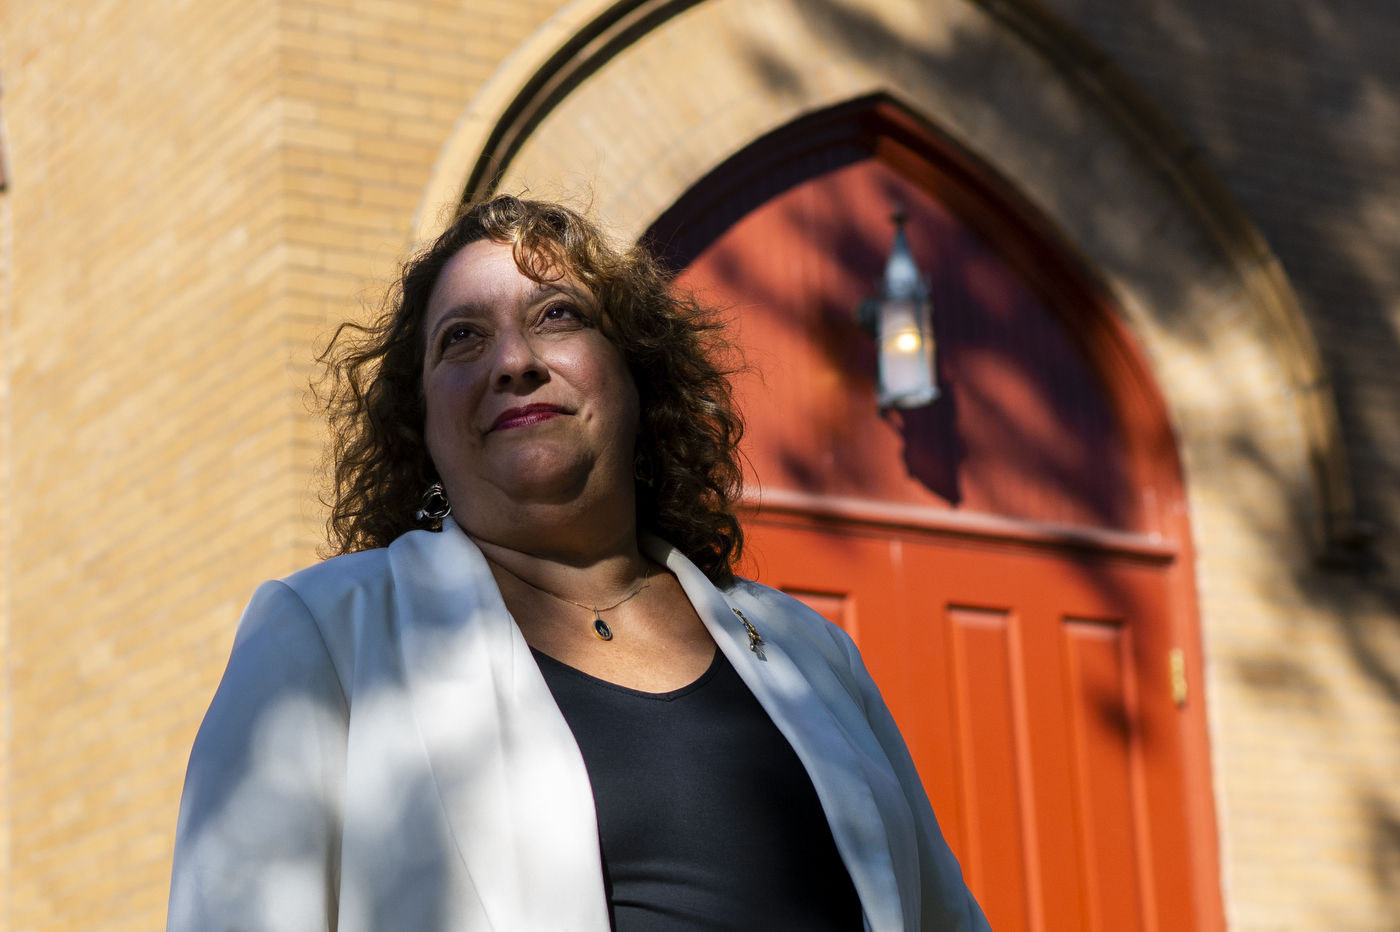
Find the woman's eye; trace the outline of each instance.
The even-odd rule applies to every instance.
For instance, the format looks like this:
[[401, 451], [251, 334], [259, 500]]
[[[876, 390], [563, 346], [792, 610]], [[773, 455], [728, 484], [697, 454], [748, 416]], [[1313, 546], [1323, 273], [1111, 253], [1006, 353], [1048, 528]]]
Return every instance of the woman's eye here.
[[571, 303], [563, 302], [556, 302], [546, 307], [543, 316], [545, 321], [581, 320], [582, 316], [577, 307]]
[[470, 338], [474, 333], [470, 327], [463, 325], [459, 325], [448, 328], [444, 333], [442, 342], [443, 346], [448, 346]]

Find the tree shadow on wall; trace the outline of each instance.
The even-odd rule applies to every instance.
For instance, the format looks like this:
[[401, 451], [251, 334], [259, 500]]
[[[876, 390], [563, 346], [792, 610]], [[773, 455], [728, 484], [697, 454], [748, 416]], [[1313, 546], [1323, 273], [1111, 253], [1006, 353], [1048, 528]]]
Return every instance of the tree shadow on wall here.
[[[1197, 0], [1158, 0], [1150, 5], [1101, 0], [1051, 0], [1050, 5], [1111, 57], [1193, 141], [1264, 235], [1288, 272], [1314, 332], [1335, 392], [1360, 519], [1380, 532], [1378, 540], [1348, 572], [1322, 572], [1297, 552], [1281, 554], [1299, 567], [1294, 583], [1311, 607], [1328, 612], [1355, 671], [1385, 699], [1391, 732], [1400, 726], [1400, 379], [1400, 346], [1391, 312], [1400, 296], [1400, 232], [1394, 204], [1400, 203], [1400, 158], [1394, 145], [1400, 98], [1400, 8], [1386, 0], [1215, 4]], [[1400, 914], [1400, 785], [1372, 786], [1362, 749], [1334, 762], [1352, 785], [1358, 811], [1369, 828], [1371, 878], [1378, 901]], [[1288, 663], [1297, 668], [1284, 678], [1250, 676], [1268, 665], [1259, 658], [1240, 658], [1241, 680], [1270, 702], [1282, 689], [1318, 700], [1337, 675], [1307, 668], [1296, 650]], [[1291, 518], [1295, 539], [1307, 533], [1313, 513], [1300, 502]], [[1267, 458], [1238, 439], [1234, 449], [1243, 462], [1259, 470]], [[1260, 536], [1286, 549], [1286, 535], [1272, 534], [1273, 516], [1260, 516]]]
[[[1400, 725], [1400, 471], [1400, 347], [1389, 311], [1400, 297], [1400, 225], [1394, 221], [1400, 190], [1400, 159], [1393, 144], [1400, 97], [1400, 7], [1386, 0], [1244, 2], [1224, 6], [1204, 0], [1047, 0], [1050, 7], [1108, 54], [1195, 144], [1266, 238], [1290, 276], [1319, 343], [1336, 394], [1360, 518], [1379, 530], [1378, 542], [1349, 570], [1323, 570], [1309, 546], [1318, 519], [1312, 489], [1298, 489], [1245, 434], [1223, 428], [1222, 442], [1243, 495], [1256, 480], [1274, 483], [1293, 504], [1288, 514], [1243, 513], [1280, 562], [1296, 569], [1277, 585], [1278, 622], [1296, 643], [1229, 659], [1239, 680], [1264, 705], [1283, 702], [1322, 721], [1339, 714], [1338, 675], [1299, 647], [1310, 623], [1333, 624], [1356, 674], [1383, 696], [1392, 728]], [[837, 0], [809, 0], [802, 8], [814, 31], [856, 60], [918, 59], [946, 82], [975, 87], [999, 52], [998, 41], [968, 28], [935, 52], [917, 46], [878, 19]], [[1372, 834], [1372, 883], [1380, 902], [1400, 911], [1400, 829], [1395, 788], [1373, 788], [1351, 737], [1336, 761]], [[1144, 256], [1136, 272], [1153, 287], [1174, 339], [1206, 341], [1183, 325], [1192, 296], [1171, 278], [1165, 257]], [[1034, 152], [1068, 131], [1060, 115], [1022, 109], [1017, 122], [998, 126]], [[804, 79], [799, 70], [761, 50], [748, 50], [749, 63], [780, 92], [795, 96]], [[1050, 198], [1075, 198], [1080, 185], [1068, 183]], [[986, 94], [1005, 93], [989, 81]], [[1081, 208], [1110, 212], [1111, 204]]]

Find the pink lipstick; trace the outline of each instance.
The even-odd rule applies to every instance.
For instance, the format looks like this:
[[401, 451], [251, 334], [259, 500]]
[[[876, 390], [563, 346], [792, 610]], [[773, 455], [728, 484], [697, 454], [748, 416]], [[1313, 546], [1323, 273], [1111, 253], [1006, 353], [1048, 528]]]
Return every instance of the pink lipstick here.
[[542, 403], [535, 403], [526, 406], [508, 409], [500, 414], [492, 423], [490, 431], [503, 430], [531, 426], [567, 412], [560, 406]]

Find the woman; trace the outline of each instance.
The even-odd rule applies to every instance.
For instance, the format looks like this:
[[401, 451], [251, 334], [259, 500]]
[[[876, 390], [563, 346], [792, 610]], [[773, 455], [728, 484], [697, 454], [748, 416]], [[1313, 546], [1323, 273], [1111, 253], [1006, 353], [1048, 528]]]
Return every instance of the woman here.
[[333, 559], [257, 590], [240, 623], [228, 668], [193, 747], [177, 833], [170, 930], [693, 930], [985, 930], [986, 924], [943, 840], [904, 743], [848, 636], [793, 599], [732, 575], [742, 536], [734, 514], [741, 476], [735, 452], [741, 428], [721, 365], [723, 334], [710, 314], [677, 296], [642, 249], [618, 254], [585, 219], [560, 206], [502, 196], [471, 208], [406, 268], [388, 314], [370, 329], [343, 327], [332, 350]]

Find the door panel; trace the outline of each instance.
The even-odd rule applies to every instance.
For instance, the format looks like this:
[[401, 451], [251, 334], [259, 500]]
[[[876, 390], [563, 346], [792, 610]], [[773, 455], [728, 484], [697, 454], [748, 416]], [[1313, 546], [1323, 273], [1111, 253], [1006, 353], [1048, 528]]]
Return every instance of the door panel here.
[[1087, 901], [1091, 904], [1087, 929], [1096, 932], [1141, 928], [1142, 905], [1139, 890], [1140, 873], [1132, 774], [1136, 727], [1129, 699], [1131, 668], [1125, 665], [1127, 634], [1119, 624], [1066, 619], [1062, 623], [1063, 651], [1074, 736], [1074, 760], [1078, 793], [1080, 861]]
[[996, 904], [998, 930], [1021, 932], [1029, 928], [1028, 893], [1032, 886], [1033, 810], [1029, 803], [1030, 760], [1025, 724], [1025, 702], [1016, 615], [1003, 610], [948, 607], [947, 622], [952, 648], [954, 702], [956, 706], [962, 797], [969, 829], [964, 840], [964, 870], [971, 884], [984, 891], [989, 902]]
[[859, 637], [854, 598], [848, 593], [815, 592], [796, 589], [784, 589], [786, 593], [798, 599], [816, 611], [829, 621], [841, 628], [858, 643]]

